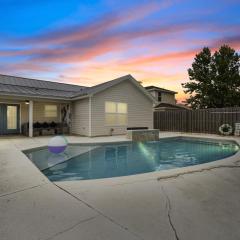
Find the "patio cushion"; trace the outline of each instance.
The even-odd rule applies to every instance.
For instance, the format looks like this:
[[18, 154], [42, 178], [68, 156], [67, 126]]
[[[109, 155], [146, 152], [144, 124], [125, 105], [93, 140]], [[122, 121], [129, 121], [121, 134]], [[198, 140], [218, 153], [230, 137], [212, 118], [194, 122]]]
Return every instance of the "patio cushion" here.
[[46, 122], [45, 121], [42, 125], [42, 128], [49, 128], [49, 124]]
[[57, 127], [57, 123], [55, 123], [54, 121], [52, 122], [48, 125], [52, 128], [53, 128]]
[[38, 122], [37, 122], [33, 124], [33, 128], [41, 128], [42, 126], [42, 124]]

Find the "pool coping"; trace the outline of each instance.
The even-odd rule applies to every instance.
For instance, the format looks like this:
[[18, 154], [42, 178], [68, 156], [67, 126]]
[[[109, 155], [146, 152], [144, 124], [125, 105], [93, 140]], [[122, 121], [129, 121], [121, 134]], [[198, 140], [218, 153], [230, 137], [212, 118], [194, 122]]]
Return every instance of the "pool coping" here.
[[[151, 172], [147, 173], [143, 173], [132, 175], [114, 177], [110, 178], [92, 179], [80, 180], [54, 181], [51, 183], [58, 185], [66, 185], [78, 183], [78, 185], [83, 186], [95, 185], [98, 184], [98, 186], [111, 186], [120, 184], [124, 184], [141, 181], [157, 180], [161, 180], [178, 177], [178, 176], [187, 174], [191, 174], [204, 171], [210, 171], [211, 169], [220, 168], [233, 167], [240, 164], [240, 150], [232, 156], [226, 158], [206, 163], [184, 167], [164, 170]], [[171, 136], [161, 136], [160, 139], [175, 138], [187, 137], [191, 138], [211, 140], [216, 141], [216, 140], [233, 142], [240, 146], [240, 139], [232, 136], [228, 136], [226, 137], [213, 135], [176, 133]], [[73, 142], [69, 141], [69, 145], [94, 145], [115, 144], [120, 143], [133, 142], [128, 139], [120, 141], [116, 139], [117, 140], [111, 141], [105, 141], [97, 142], [99, 141], [85, 142], [80, 141], [78, 142]], [[22, 153], [36, 149], [41, 149], [46, 147], [46, 144], [38, 147], [30, 148], [21, 150]], [[48, 181], [51, 182], [37, 167], [26, 155], [26, 157], [30, 163], [31, 162], [38, 170], [40, 174], [47, 178]]]

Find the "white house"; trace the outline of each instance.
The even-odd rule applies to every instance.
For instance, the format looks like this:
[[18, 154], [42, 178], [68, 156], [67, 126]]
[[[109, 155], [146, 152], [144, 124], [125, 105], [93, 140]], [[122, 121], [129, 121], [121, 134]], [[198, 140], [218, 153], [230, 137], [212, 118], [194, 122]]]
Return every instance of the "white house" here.
[[4, 75], [0, 75], [0, 135], [7, 134], [26, 134], [30, 136], [49, 134], [61, 134], [67, 132], [74, 134], [86, 136], [95, 136], [125, 134], [127, 127], [144, 127], [153, 128], [153, 106], [156, 102], [153, 96], [130, 75], [128, 75], [92, 87], [88, 87], [40, 80]]

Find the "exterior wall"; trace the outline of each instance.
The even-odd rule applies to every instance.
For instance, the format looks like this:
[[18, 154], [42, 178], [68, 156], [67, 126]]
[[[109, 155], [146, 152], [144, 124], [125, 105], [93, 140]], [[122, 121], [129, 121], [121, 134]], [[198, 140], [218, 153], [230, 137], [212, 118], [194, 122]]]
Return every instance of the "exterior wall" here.
[[[60, 115], [61, 117], [60, 111], [61, 111], [60, 107], [60, 103], [52, 102], [40, 102], [34, 101], [33, 110], [33, 122], [37, 122], [35, 121], [42, 122], [48, 122], [48, 123], [53, 121], [56, 122], [60, 122]], [[28, 108], [29, 110], [29, 105], [25, 104], [25, 101], [17, 99], [16, 100], [12, 98], [13, 99], [7, 99], [3, 97], [0, 96], [0, 103], [11, 104], [18, 104], [20, 107], [20, 130], [22, 125], [22, 124], [27, 123], [29, 120], [29, 115]], [[54, 118], [46, 118], [44, 115], [44, 105], [46, 104], [50, 104], [57, 105], [58, 107], [58, 116]], [[1, 118], [0, 120], [1, 122]]]
[[28, 121], [28, 117], [29, 119], [28, 112], [28, 105], [24, 104], [26, 103], [21, 103], [20, 107], [21, 115], [21, 124], [29, 122]]
[[172, 104], [176, 104], [175, 95], [174, 94], [162, 92], [161, 96], [162, 100], [162, 102], [164, 102]]
[[156, 99], [158, 99], [158, 91], [154, 90], [149, 91], [149, 93]]
[[72, 103], [72, 118], [71, 133], [85, 136], [89, 136], [89, 99], [87, 98], [85, 99], [79, 100]]
[[[163, 92], [161, 92], [161, 97], [162, 101], [160, 102], [164, 102], [172, 104], [176, 104], [175, 95], [175, 94]], [[151, 95], [158, 101], [158, 91], [154, 90], [148, 92], [152, 94]]]
[[[110, 135], [110, 129], [112, 128], [114, 129], [113, 134], [115, 135], [122, 134], [126, 134], [126, 127], [146, 127], [153, 128], [153, 105], [152, 101], [139, 90], [134, 84], [129, 81], [123, 81], [123, 82], [93, 96], [92, 99], [91, 110], [92, 108], [91, 121], [91, 128], [92, 136]], [[105, 121], [105, 101], [123, 102], [128, 104], [128, 122], [127, 126], [106, 126]]]
[[[129, 81], [125, 81], [93, 96], [91, 102], [91, 108], [90, 107], [88, 98], [74, 101], [71, 106], [71, 113], [72, 117], [71, 122], [71, 133], [86, 136], [94, 136], [109, 135], [111, 127], [114, 129], [113, 134], [126, 134], [126, 127], [146, 127], [153, 128], [153, 105], [152, 101], [139, 90], [134, 84]], [[33, 105], [33, 122], [59, 122], [61, 117], [61, 102], [41, 101], [34, 100]], [[105, 126], [105, 101], [124, 102], [128, 104], [128, 122], [127, 126]], [[28, 111], [29, 105], [26, 105], [24, 100], [16, 100], [12, 99], [8, 101], [3, 102], [12, 102], [20, 104], [20, 116], [21, 124], [26, 123], [29, 121]], [[58, 107], [58, 116], [54, 118], [46, 118], [44, 115], [44, 106], [47, 104], [56, 104]], [[89, 126], [90, 118], [89, 110], [91, 109], [91, 129]]]
[[[42, 122], [52, 122], [52, 121], [56, 122], [60, 122], [60, 104], [55, 103], [51, 103], [43, 102], [45, 103], [38, 102], [34, 102], [33, 105], [33, 122], [37, 121]], [[44, 107], [46, 104], [57, 105], [58, 109], [58, 113], [57, 117], [53, 118], [46, 118], [44, 115]]]
[[[56, 122], [60, 122], [60, 111], [61, 111], [59, 103], [47, 102], [33, 102], [33, 122], [52, 122], [52, 121]], [[55, 105], [57, 105], [58, 109], [58, 113], [57, 117], [52, 118], [46, 117], [44, 115], [44, 107], [46, 104]], [[28, 111], [29, 105], [24, 104], [26, 103], [21, 103], [21, 122], [22, 124], [28, 122]]]

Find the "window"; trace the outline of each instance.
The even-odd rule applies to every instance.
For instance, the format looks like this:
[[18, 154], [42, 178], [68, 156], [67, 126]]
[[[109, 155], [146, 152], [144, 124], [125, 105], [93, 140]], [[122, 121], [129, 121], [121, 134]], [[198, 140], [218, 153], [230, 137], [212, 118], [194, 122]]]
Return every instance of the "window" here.
[[7, 106], [7, 129], [12, 130], [17, 129], [17, 107], [15, 106]]
[[158, 92], [158, 101], [161, 102], [162, 100], [162, 96], [161, 92]]
[[58, 113], [57, 115], [57, 105], [45, 105], [44, 114], [44, 116], [49, 118], [53, 118], [57, 117]]
[[127, 111], [128, 111], [127, 107], [128, 107], [126, 103], [114, 102], [105, 102], [105, 121], [106, 125], [113, 126], [126, 126], [127, 124]]

